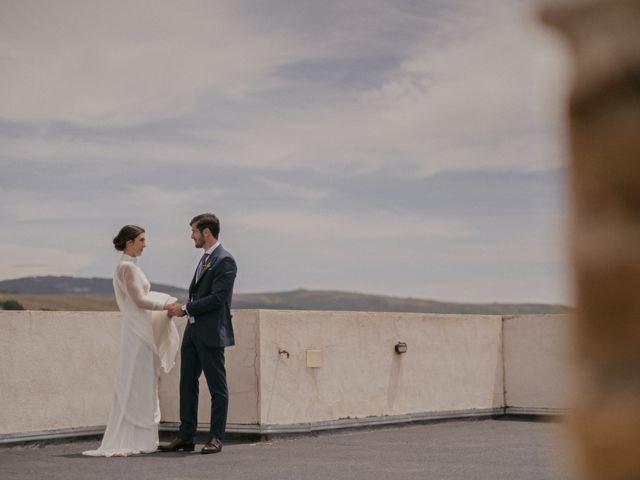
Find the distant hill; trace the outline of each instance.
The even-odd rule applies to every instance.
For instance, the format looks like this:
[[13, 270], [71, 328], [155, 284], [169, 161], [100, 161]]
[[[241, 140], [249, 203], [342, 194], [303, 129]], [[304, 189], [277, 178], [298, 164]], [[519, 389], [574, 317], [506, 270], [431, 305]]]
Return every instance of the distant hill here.
[[82, 295], [51, 295], [4, 293], [0, 293], [0, 302], [11, 300], [15, 300], [27, 310], [71, 311], [116, 311], [118, 308], [114, 296]]
[[[530, 303], [517, 304], [493, 303], [488, 304], [441, 302], [432, 300], [375, 295], [337, 291], [324, 291], [299, 289], [295, 291], [263, 293], [234, 293], [233, 307], [239, 309], [325, 310], [348, 311], [404, 312], [425, 313], [462, 314], [494, 314], [498, 315], [519, 314], [554, 314], [570, 312], [574, 310], [568, 306]], [[116, 305], [113, 296], [112, 280], [103, 278], [80, 278], [65, 276], [42, 276], [0, 281], [0, 300], [15, 299], [24, 305], [26, 309], [73, 310], [116, 310]], [[172, 294], [182, 300], [186, 299], [187, 291], [174, 286], [152, 283], [152, 289]]]
[[[5, 293], [17, 293], [47, 295], [88, 295], [113, 296], [113, 288], [112, 279], [108, 278], [80, 278], [68, 276], [38, 276], [36, 277], [26, 277], [15, 279], [0, 281], [0, 292]], [[155, 290], [173, 294], [177, 293], [186, 294], [186, 290], [173, 286], [153, 283], [153, 289]]]
[[498, 315], [519, 314], [557, 314], [570, 312], [574, 310], [568, 306], [529, 303], [521, 304], [492, 303], [488, 304], [442, 302], [431, 300], [376, 295], [336, 291], [324, 291], [299, 289], [293, 291], [256, 294], [234, 294], [233, 308], [250, 308], [273, 309], [358, 311], [397, 312], [430, 313], [457, 314], [494, 314]]

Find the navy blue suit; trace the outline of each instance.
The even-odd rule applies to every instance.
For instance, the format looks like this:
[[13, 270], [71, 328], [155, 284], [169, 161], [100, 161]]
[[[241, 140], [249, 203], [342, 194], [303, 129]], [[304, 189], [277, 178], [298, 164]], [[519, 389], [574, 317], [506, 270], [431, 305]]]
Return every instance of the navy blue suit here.
[[200, 375], [204, 373], [212, 399], [211, 408], [210, 436], [223, 441], [225, 432], [228, 407], [228, 390], [225, 367], [224, 348], [235, 344], [230, 306], [237, 269], [235, 259], [220, 244], [211, 254], [203, 267], [202, 272], [198, 278], [194, 277], [189, 288], [189, 301], [186, 305], [187, 313], [195, 319], [195, 323], [187, 323], [183, 338], [181, 351], [180, 394], [180, 417], [181, 421], [179, 437], [186, 441], [194, 442], [197, 429], [197, 417]]

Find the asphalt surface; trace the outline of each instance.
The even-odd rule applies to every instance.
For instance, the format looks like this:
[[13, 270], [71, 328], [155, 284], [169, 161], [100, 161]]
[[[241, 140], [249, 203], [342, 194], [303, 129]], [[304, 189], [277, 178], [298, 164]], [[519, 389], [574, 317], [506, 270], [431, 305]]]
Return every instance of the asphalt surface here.
[[214, 478], [223, 479], [300, 480], [332, 479], [465, 480], [512, 480], [573, 479], [566, 456], [563, 425], [558, 423], [497, 420], [447, 422], [329, 433], [312, 436], [289, 437], [254, 443], [231, 442], [225, 444], [222, 453], [202, 456], [197, 449], [195, 453], [158, 453], [122, 458], [97, 458], [81, 456], [82, 451], [98, 447], [99, 441], [79, 441], [41, 445], [28, 445], [0, 448], [0, 477], [4, 480], [41, 479], [51, 480], [93, 479], [180, 480]]

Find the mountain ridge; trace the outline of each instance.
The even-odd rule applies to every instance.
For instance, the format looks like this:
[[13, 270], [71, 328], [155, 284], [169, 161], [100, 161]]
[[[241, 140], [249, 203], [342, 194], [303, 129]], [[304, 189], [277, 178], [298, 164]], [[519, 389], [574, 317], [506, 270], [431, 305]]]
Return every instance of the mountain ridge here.
[[[291, 291], [256, 293], [234, 293], [233, 308], [240, 309], [326, 310], [351, 311], [400, 312], [454, 314], [493, 314], [497, 315], [520, 314], [556, 314], [573, 312], [573, 308], [563, 305], [536, 303], [477, 303], [447, 302], [410, 297], [401, 297], [330, 290], [319, 290], [297, 289]], [[66, 276], [36, 276], [0, 281], [0, 292], [4, 298], [10, 298], [12, 294], [18, 294], [23, 298], [47, 297], [50, 303], [57, 297], [67, 296], [64, 302], [55, 302], [73, 310], [74, 302], [91, 310], [97, 297], [113, 298], [112, 279], [96, 277], [87, 278]], [[175, 296], [184, 301], [187, 296], [187, 290], [167, 284], [152, 283], [152, 288]], [[93, 298], [92, 303], [82, 302], [83, 299]], [[33, 305], [42, 306], [41, 300]], [[103, 307], [106, 302], [97, 302]], [[115, 307], [115, 303], [106, 303]]]

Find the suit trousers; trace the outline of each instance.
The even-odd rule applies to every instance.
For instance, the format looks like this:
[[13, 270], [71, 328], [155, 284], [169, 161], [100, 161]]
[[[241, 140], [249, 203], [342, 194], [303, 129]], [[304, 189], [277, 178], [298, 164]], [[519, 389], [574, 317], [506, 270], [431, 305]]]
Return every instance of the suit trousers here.
[[186, 328], [181, 349], [180, 394], [180, 417], [181, 423], [178, 435], [182, 440], [195, 442], [197, 428], [197, 419], [200, 375], [204, 372], [211, 397], [211, 409], [210, 436], [222, 441], [225, 435], [228, 407], [228, 390], [225, 366], [224, 347], [208, 347], [192, 333], [195, 328]]

